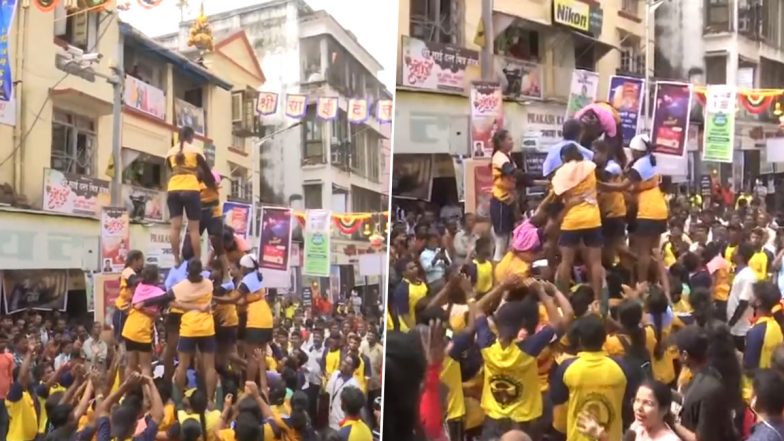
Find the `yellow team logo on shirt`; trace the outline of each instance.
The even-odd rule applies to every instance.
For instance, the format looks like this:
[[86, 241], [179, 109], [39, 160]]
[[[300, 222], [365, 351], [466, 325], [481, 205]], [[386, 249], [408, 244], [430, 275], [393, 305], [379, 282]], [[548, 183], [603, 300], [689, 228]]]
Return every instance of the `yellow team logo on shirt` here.
[[523, 385], [514, 378], [504, 375], [495, 375], [490, 378], [489, 384], [491, 393], [495, 401], [503, 408], [518, 401], [522, 395], [523, 391]]
[[575, 409], [577, 411], [574, 416], [576, 418], [582, 412], [586, 412], [592, 415], [598, 423], [600, 425], [607, 430], [609, 429], [616, 417], [612, 406], [607, 398], [603, 395], [599, 393], [589, 393], [579, 402]]

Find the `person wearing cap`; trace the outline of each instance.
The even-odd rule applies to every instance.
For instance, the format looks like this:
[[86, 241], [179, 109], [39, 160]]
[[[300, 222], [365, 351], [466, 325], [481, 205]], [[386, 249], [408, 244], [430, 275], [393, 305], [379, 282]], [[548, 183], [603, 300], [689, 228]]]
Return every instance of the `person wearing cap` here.
[[659, 247], [661, 235], [667, 230], [668, 208], [664, 195], [659, 187], [660, 177], [657, 167], [656, 158], [653, 153], [653, 146], [647, 134], [642, 134], [634, 137], [630, 143], [633, 158], [625, 179], [621, 182], [599, 182], [599, 189], [603, 191], [616, 191], [623, 192], [631, 189], [636, 201], [636, 210], [632, 209], [630, 213], [635, 213], [633, 221], [629, 224], [630, 243], [637, 258], [636, 281], [647, 281], [650, 274], [653, 250]]
[[[247, 321], [244, 334], [245, 354], [253, 354], [256, 349], [265, 350], [268, 343], [272, 342], [273, 332], [273, 318], [272, 311], [266, 299], [266, 290], [263, 285], [263, 277], [259, 269], [258, 260], [254, 254], [246, 254], [238, 261], [243, 276], [237, 288], [242, 297], [242, 302], [246, 304], [247, 310]], [[257, 379], [259, 365], [251, 360], [247, 363], [246, 379]]]

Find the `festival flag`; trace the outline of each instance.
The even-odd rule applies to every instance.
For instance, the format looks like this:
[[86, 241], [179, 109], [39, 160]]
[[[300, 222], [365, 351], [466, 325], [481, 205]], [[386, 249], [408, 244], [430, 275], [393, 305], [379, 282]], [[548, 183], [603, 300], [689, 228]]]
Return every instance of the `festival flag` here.
[[333, 120], [337, 116], [338, 106], [338, 97], [319, 97], [317, 101], [317, 114], [320, 119], [325, 120]]
[[389, 123], [392, 121], [393, 113], [393, 100], [379, 100], [376, 105], [376, 117], [380, 123]]
[[348, 118], [350, 123], [356, 124], [365, 122], [369, 115], [368, 104], [367, 100], [363, 99], [350, 99], [348, 106]]
[[307, 111], [308, 97], [307, 95], [299, 94], [286, 94], [286, 105], [285, 112], [286, 116], [291, 118], [300, 119], [305, 116]]
[[278, 101], [279, 97], [278, 93], [272, 92], [259, 92], [257, 104], [257, 113], [262, 116], [267, 116], [275, 114], [277, 111]]

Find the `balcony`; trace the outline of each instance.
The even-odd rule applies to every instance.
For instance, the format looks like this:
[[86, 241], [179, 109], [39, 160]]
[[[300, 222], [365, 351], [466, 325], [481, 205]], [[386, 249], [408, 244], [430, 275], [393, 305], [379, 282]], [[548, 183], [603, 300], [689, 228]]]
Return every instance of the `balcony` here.
[[165, 120], [166, 98], [164, 91], [148, 84], [141, 80], [130, 75], [125, 75], [124, 101], [125, 105], [158, 119]]
[[195, 133], [202, 136], [206, 136], [206, 126], [204, 109], [196, 106], [184, 100], [178, 98], [174, 98], [174, 104], [175, 122], [178, 127], [188, 126], [194, 129]]

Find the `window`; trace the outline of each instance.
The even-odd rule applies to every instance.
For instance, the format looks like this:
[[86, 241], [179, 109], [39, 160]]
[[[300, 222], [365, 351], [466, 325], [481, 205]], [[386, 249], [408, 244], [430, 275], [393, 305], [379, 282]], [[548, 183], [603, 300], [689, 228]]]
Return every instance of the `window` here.
[[536, 62], [540, 61], [539, 40], [539, 33], [525, 28], [520, 24], [516, 23], [511, 25], [495, 39], [495, 53], [517, 59]]
[[410, 27], [410, 33], [412, 37], [427, 41], [431, 41], [452, 44], [459, 44], [462, 42], [460, 37], [459, 26], [462, 22], [459, 16], [459, 11], [458, 0], [411, 0]]
[[705, 80], [707, 85], [722, 84], [726, 83], [726, 56], [712, 56], [710, 57], [705, 57], [706, 75]]
[[322, 209], [322, 184], [307, 184], [303, 185], [304, 201], [305, 209]]
[[639, 16], [639, 4], [641, 0], [622, 0], [621, 6], [621, 10], [626, 13], [635, 16]]
[[245, 138], [239, 136], [235, 134], [232, 134], [232, 147], [236, 149], [237, 150], [244, 152], [246, 151], [245, 144]]
[[98, 15], [93, 13], [86, 12], [70, 13], [71, 15], [67, 12], [65, 2], [60, 2], [56, 7], [54, 13], [54, 36], [65, 41], [71, 46], [77, 47], [87, 52], [95, 50], [97, 35], [98, 37]]
[[352, 124], [350, 127], [351, 136], [350, 147], [351, 156], [350, 157], [350, 164], [352, 171], [363, 176], [367, 174], [366, 160], [367, 138], [366, 126], [359, 124]]
[[347, 114], [341, 110], [338, 110], [338, 114], [336, 118], [332, 120], [331, 125], [332, 137], [330, 141], [331, 149], [331, 164], [346, 169], [348, 166], [348, 148], [350, 140], [347, 134], [348, 128]]
[[243, 121], [243, 92], [233, 92], [231, 96], [231, 110], [232, 122], [236, 123]]
[[165, 173], [165, 163], [163, 158], [129, 149], [123, 149], [123, 163], [125, 164], [122, 177], [122, 183], [144, 188], [159, 190], [165, 189], [163, 185]]
[[321, 74], [321, 39], [325, 37], [314, 37], [300, 40], [300, 55], [302, 74], [303, 72], [302, 78], [307, 82], [324, 80]]
[[710, 31], [718, 32], [730, 30], [730, 4], [729, 0], [706, 0], [706, 20], [705, 27]]
[[368, 169], [367, 178], [374, 182], [379, 182], [380, 166], [379, 150], [381, 147], [381, 140], [377, 135], [368, 133], [367, 137], [368, 141], [367, 155], [368, 159]]
[[249, 175], [248, 170], [242, 167], [229, 163], [231, 170], [231, 185], [230, 198], [233, 200], [248, 201], [252, 201], [252, 183], [248, 177]]
[[620, 49], [620, 72], [642, 75], [644, 75], [645, 71], [645, 61], [644, 56], [641, 52], [639, 39], [631, 36], [622, 34], [621, 39], [622, 43]]
[[52, 132], [52, 139], [51, 168], [67, 173], [93, 176], [94, 153], [96, 141], [95, 122], [88, 118], [60, 111], [56, 109], [53, 113]]
[[595, 71], [595, 48], [594, 50], [595, 43], [586, 41], [583, 39], [579, 39], [574, 42], [575, 69], [581, 69]]
[[323, 126], [324, 122], [319, 119], [316, 114], [316, 105], [308, 107], [307, 115], [304, 121], [304, 148], [303, 161], [307, 164], [320, 164], [325, 163], [323, 139]]

